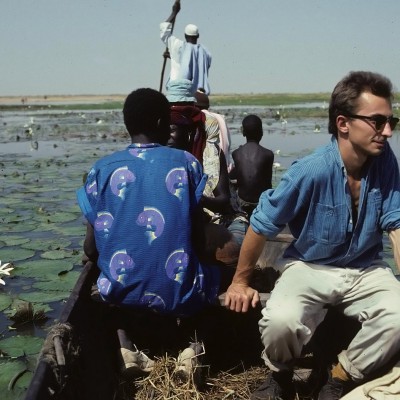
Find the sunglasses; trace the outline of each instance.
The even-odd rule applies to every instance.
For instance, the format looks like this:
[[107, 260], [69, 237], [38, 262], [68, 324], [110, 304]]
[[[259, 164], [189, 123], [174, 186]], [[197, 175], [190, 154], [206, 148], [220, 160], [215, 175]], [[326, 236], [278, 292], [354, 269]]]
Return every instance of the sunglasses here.
[[386, 117], [388, 116], [380, 115], [380, 114], [372, 116], [366, 116], [354, 114], [346, 114], [345, 116], [349, 118], [356, 119], [360, 119], [362, 120], [371, 122], [378, 133], [381, 133], [384, 129], [387, 123], [389, 123], [391, 130], [394, 130], [396, 126], [399, 121], [399, 118], [392, 116]]

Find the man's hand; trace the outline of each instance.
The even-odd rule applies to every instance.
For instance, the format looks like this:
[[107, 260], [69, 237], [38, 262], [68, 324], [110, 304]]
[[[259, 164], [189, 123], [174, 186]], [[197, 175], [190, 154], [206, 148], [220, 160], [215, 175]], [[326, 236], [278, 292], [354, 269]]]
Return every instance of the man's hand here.
[[172, 8], [174, 14], [176, 15], [180, 10], [181, 9], [180, 2], [179, 0], [175, 1], [175, 2]]
[[82, 257], [81, 261], [83, 266], [89, 261], [90, 261], [89, 257], [84, 253], [82, 256]]
[[395, 275], [399, 275], [400, 273], [400, 229], [395, 229], [397, 230], [392, 230], [388, 232], [389, 238], [392, 246], [395, 264], [396, 268]]
[[232, 283], [229, 287], [226, 293], [225, 302], [226, 307], [233, 311], [240, 312], [247, 312], [250, 304], [254, 308], [255, 308], [260, 299], [259, 296], [258, 291], [245, 284]]

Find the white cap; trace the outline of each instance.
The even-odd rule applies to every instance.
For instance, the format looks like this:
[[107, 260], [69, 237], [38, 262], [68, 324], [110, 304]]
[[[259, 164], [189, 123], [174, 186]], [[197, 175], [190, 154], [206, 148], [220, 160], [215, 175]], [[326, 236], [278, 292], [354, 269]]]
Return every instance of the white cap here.
[[197, 26], [193, 24], [188, 24], [185, 28], [185, 32], [184, 30], [185, 35], [190, 36], [199, 36], [199, 31]]

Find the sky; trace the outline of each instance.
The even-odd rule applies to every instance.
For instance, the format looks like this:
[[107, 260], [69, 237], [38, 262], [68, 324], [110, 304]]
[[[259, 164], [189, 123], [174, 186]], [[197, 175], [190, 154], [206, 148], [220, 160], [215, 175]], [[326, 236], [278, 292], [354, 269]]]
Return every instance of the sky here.
[[[181, 10], [176, 19], [174, 34], [183, 39], [184, 26], [190, 22], [199, 26], [200, 41], [213, 56], [209, 76], [212, 94], [247, 93], [300, 93], [331, 92], [336, 83], [351, 70], [367, 70], [379, 72], [391, 79], [396, 91], [400, 91], [400, 0], [181, 0]], [[103, 94], [126, 94], [139, 87], [159, 88], [165, 47], [159, 37], [159, 24], [171, 14], [173, 0], [0, 0], [0, 96]], [[168, 76], [169, 59], [164, 77], [164, 84]]]

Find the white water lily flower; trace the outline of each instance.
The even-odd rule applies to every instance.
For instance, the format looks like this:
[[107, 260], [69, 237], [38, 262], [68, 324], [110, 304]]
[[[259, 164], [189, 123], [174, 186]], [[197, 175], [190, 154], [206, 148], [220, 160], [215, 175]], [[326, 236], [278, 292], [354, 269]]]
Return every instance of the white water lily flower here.
[[281, 164], [277, 162], [274, 162], [273, 164], [273, 168], [275, 168], [276, 169], [281, 167]]
[[[7, 267], [12, 264], [8, 263], [1, 265], [1, 259], [0, 261], [0, 275], [10, 275], [10, 271], [14, 269], [14, 267]], [[5, 285], [5, 281], [4, 280], [0, 278], [0, 284]]]

